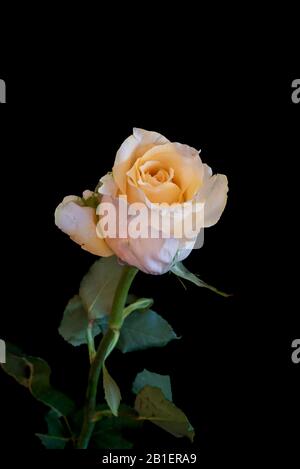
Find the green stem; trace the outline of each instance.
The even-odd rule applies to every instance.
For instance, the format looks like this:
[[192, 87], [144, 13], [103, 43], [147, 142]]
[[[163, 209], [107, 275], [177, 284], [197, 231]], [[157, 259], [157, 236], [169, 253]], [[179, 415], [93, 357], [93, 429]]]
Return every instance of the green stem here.
[[93, 419], [96, 407], [96, 401], [99, 377], [106, 358], [111, 352], [116, 344], [120, 329], [123, 323], [123, 311], [127, 298], [129, 289], [135, 276], [139, 270], [135, 267], [125, 266], [116, 291], [112, 307], [112, 311], [110, 316], [109, 327], [102, 339], [91, 366], [88, 381], [88, 385], [87, 389], [83, 423], [77, 446], [78, 449], [87, 449], [96, 423], [91, 420]]

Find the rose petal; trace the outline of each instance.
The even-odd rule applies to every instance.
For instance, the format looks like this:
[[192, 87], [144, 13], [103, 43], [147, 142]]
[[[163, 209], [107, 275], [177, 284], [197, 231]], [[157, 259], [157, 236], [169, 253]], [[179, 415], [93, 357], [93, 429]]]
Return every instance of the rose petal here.
[[111, 173], [108, 173], [100, 179], [101, 186], [99, 187], [98, 192], [103, 195], [107, 195], [116, 196], [118, 188]]
[[201, 188], [197, 195], [197, 201], [205, 203], [204, 212], [204, 227], [210, 227], [216, 224], [220, 218], [225, 208], [227, 201], [228, 185], [228, 181], [226, 176], [222, 174], [218, 174], [211, 176], [211, 169], [207, 166], [205, 173], [205, 177]]
[[[133, 238], [128, 236], [124, 237], [106, 237], [106, 242], [109, 246], [120, 259], [127, 264], [135, 266], [144, 272], [155, 275], [163, 274], [169, 270], [179, 248], [180, 240], [176, 239], [164, 238], [161, 233], [152, 229], [152, 237], [144, 238]], [[119, 208], [120, 204], [125, 204], [127, 209], [127, 204], [125, 200], [121, 198], [113, 198], [109, 196], [103, 196], [102, 203], [110, 203], [115, 206], [117, 215], [116, 226], [120, 225], [119, 214]], [[103, 232], [101, 224], [105, 222], [101, 219], [98, 225], [99, 234]], [[129, 215], [128, 218], [128, 225], [126, 224], [125, 229], [129, 225], [134, 217]], [[148, 221], [150, 222], [150, 217]]]
[[86, 200], [87, 200], [95, 195], [95, 193], [89, 190], [85, 190], [83, 193], [83, 199]]
[[195, 245], [197, 238], [194, 239], [189, 241], [185, 241], [181, 242], [176, 257], [176, 262], [178, 262], [182, 261], [188, 257], [191, 253]]
[[153, 203], [165, 203], [170, 204], [180, 202], [182, 192], [176, 184], [172, 182], [167, 182], [154, 186], [148, 183], [144, 184], [143, 185], [139, 184], [147, 198]]
[[71, 239], [81, 246], [85, 250], [96, 255], [106, 257], [113, 255], [113, 253], [104, 240], [97, 237], [96, 230], [96, 213], [93, 208], [81, 206], [78, 203], [81, 199], [75, 196], [67, 196], [57, 208], [55, 212], [55, 224], [65, 233], [69, 235]]
[[203, 178], [203, 165], [199, 155], [199, 152], [191, 147], [177, 143], [169, 143], [160, 146], [156, 146], [146, 152], [141, 158], [141, 164], [154, 160], [160, 162], [162, 168], [168, 171], [172, 167], [174, 171], [173, 183], [174, 181], [181, 190], [185, 201], [193, 198], [201, 186]]
[[133, 130], [133, 134], [124, 141], [117, 153], [113, 170], [114, 179], [122, 194], [126, 194], [127, 179], [126, 174], [134, 164], [135, 160], [139, 157], [146, 151], [154, 145], [161, 145], [169, 142], [167, 139], [157, 132], [151, 132], [142, 129], [134, 128]]

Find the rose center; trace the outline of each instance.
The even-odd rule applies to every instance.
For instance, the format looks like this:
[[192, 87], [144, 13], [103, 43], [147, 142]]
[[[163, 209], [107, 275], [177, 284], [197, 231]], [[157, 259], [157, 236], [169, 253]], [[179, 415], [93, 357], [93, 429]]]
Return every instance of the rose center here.
[[140, 167], [140, 182], [151, 184], [152, 186], [156, 186], [162, 184], [166, 182], [171, 182], [174, 176], [174, 172], [173, 168], [166, 169], [161, 167], [160, 163], [156, 161], [150, 161], [141, 166]]
[[150, 173], [151, 176], [157, 180], [157, 181], [161, 183], [166, 182], [169, 178], [169, 174], [165, 169], [161, 169], [156, 172], [157, 173], [152, 174]]

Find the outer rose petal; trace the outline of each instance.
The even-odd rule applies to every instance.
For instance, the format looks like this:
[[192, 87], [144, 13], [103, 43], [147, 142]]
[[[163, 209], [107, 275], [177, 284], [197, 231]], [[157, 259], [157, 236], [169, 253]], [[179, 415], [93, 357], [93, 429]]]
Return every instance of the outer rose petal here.
[[122, 194], [126, 194], [127, 179], [126, 174], [132, 166], [137, 158], [154, 145], [160, 145], [170, 142], [163, 136], [156, 132], [147, 131], [142, 129], [134, 128], [133, 130], [133, 134], [124, 141], [117, 153], [113, 169], [113, 173], [114, 179]]
[[[195, 220], [200, 224], [199, 232], [204, 226], [204, 205], [201, 201], [200, 205], [194, 204], [198, 201], [196, 196], [191, 200], [187, 202], [168, 205], [169, 204], [157, 204], [150, 201], [142, 190], [134, 186], [129, 183], [128, 186], [127, 199], [129, 204], [136, 202], [144, 203], [145, 205], [153, 215], [151, 218], [151, 226], [156, 230], [162, 231], [176, 237], [175, 233], [180, 233], [184, 231], [188, 238], [188, 242], [191, 238], [191, 233], [187, 232], [189, 226], [194, 230], [196, 226]], [[171, 234], [170, 232], [169, 225], [165, 225], [166, 221], [168, 224], [169, 217], [171, 224]], [[200, 218], [195, 219], [195, 215], [196, 211], [200, 213]], [[192, 225], [190, 225], [189, 225], [191, 217], [193, 217]]]
[[222, 174], [211, 175], [212, 173], [211, 168], [204, 164], [205, 168], [205, 173], [204, 177], [203, 184], [197, 195], [197, 201], [205, 203], [204, 214], [204, 227], [210, 227], [216, 224], [220, 218], [225, 208], [227, 201], [228, 185], [228, 181], [226, 176]]
[[106, 257], [113, 255], [113, 253], [104, 240], [97, 237], [96, 232], [96, 214], [94, 208], [79, 205], [78, 203], [81, 199], [75, 196], [69, 196], [64, 198], [63, 202], [58, 206], [55, 212], [55, 224], [65, 233], [69, 235], [72, 240], [81, 245], [84, 250], [96, 255]]
[[[122, 261], [130, 265], [135, 266], [144, 272], [149, 274], [158, 275], [163, 274], [169, 271], [180, 246], [180, 240], [172, 238], [166, 239], [161, 237], [159, 238], [138, 238], [136, 239], [128, 237], [124, 238], [112, 238], [106, 237], [105, 239], [107, 244]], [[104, 195], [102, 199], [102, 203], [112, 203], [115, 207], [118, 215], [118, 210], [119, 204], [127, 203], [124, 200]], [[97, 228], [99, 233], [103, 232], [100, 221]], [[128, 216], [128, 223], [130, 223], [133, 217]], [[117, 219], [117, 226], [119, 226], [119, 219]]]
[[185, 243], [182, 243], [182, 244], [179, 249], [176, 256], [176, 262], [178, 262], [182, 261], [188, 257], [191, 253], [193, 249], [197, 239], [196, 237], [195, 239]]
[[178, 240], [174, 239], [146, 239], [142, 238], [134, 239], [114, 239], [106, 238], [107, 243], [114, 251], [119, 258], [127, 264], [135, 266], [143, 272], [154, 275], [160, 275], [169, 271], [178, 250]]
[[103, 195], [107, 195], [116, 196], [117, 194], [118, 189], [115, 182], [112, 173], [108, 173], [100, 179], [101, 186], [99, 187], [98, 192]]

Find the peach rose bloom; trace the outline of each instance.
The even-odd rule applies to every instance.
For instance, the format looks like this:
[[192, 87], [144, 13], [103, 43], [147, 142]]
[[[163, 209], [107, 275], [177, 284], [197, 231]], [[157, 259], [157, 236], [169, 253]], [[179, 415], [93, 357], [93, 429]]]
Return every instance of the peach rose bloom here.
[[[124, 263], [135, 266], [146, 273], [155, 274], [162, 274], [170, 270], [173, 264], [187, 257], [193, 248], [197, 239], [183, 236], [179, 238], [174, 235], [177, 226], [183, 223], [183, 218], [188, 213], [192, 214], [197, 204], [202, 204], [204, 215], [202, 228], [212, 226], [217, 223], [226, 205], [228, 188], [227, 176], [221, 174], [213, 175], [211, 168], [202, 162], [198, 151], [191, 147], [177, 143], [172, 143], [160, 134], [135, 128], [132, 135], [124, 141], [117, 153], [112, 173], [104, 176], [101, 180], [99, 204], [96, 209], [84, 203], [94, 194], [86, 190], [83, 199], [73, 196], [67, 197], [57, 208], [55, 217], [57, 226], [85, 249], [99, 256], [117, 255]], [[138, 202], [144, 204], [150, 215], [156, 211], [156, 217], [148, 216], [148, 222], [156, 236], [145, 238], [128, 236], [124, 238], [116, 236], [103, 237], [104, 229], [102, 219], [96, 216], [101, 214], [101, 204], [113, 204], [118, 211], [121, 204], [131, 205]], [[166, 215], [166, 209], [173, 222], [173, 230], [168, 238], [162, 236], [162, 225], [158, 220], [163, 220]], [[158, 204], [164, 204], [163, 210]]]

